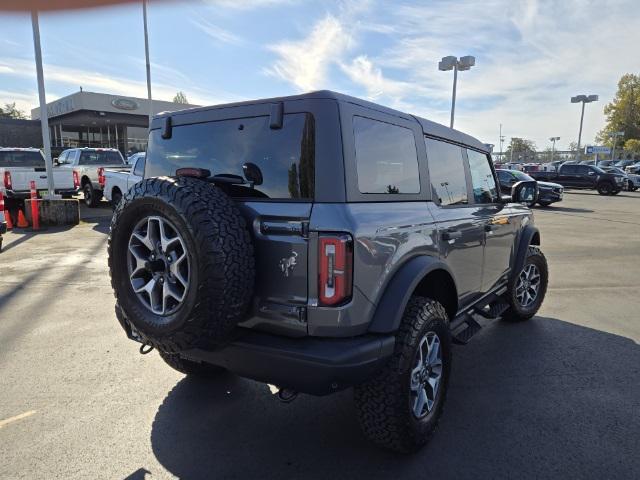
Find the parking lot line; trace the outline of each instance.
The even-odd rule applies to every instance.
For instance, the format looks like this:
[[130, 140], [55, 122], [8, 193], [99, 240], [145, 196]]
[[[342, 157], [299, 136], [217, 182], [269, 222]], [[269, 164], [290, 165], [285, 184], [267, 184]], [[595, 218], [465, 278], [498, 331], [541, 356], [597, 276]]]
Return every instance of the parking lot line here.
[[16, 421], [26, 418], [36, 413], [36, 411], [35, 410], [31, 410], [9, 418], [2, 420], [0, 420], [0, 429], [1, 429], [5, 426]]

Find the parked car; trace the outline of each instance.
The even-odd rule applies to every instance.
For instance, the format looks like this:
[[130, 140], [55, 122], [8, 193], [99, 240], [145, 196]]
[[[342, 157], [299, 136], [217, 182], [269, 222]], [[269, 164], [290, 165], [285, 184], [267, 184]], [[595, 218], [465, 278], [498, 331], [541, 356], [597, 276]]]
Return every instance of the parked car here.
[[640, 186], [640, 175], [636, 175], [627, 173], [618, 167], [604, 167], [602, 168], [605, 172], [623, 175], [627, 185], [625, 190], [634, 191]]
[[60, 155], [58, 162], [61, 169], [69, 169], [75, 172], [80, 180], [81, 189], [83, 191], [85, 204], [90, 207], [97, 207], [103, 195], [102, 187], [99, 182], [99, 169], [109, 167], [125, 166], [126, 163], [120, 151], [116, 149], [100, 148], [89, 148], [85, 147], [64, 150]]
[[629, 174], [629, 173], [634, 174], [640, 174], [640, 162], [637, 162], [632, 164], [625, 167], [625, 172]]
[[625, 185], [626, 181], [623, 175], [615, 173], [608, 173], [596, 166], [590, 165], [582, 165], [567, 162], [561, 165], [558, 172], [531, 172], [530, 176], [539, 181], [549, 181], [560, 184], [566, 188], [583, 189], [596, 189], [600, 195], [614, 195], [619, 193]]
[[356, 411], [366, 436], [380, 445], [401, 452], [415, 451], [427, 442], [441, 415], [451, 371], [451, 342], [466, 343], [481, 328], [474, 315], [520, 321], [533, 317], [544, 299], [548, 277], [547, 263], [539, 247], [541, 238], [530, 209], [523, 205], [537, 198], [536, 182], [524, 181], [513, 186], [513, 196], [501, 197], [487, 146], [475, 138], [442, 125], [352, 97], [324, 91], [302, 95], [187, 110], [159, 115], [151, 122], [144, 178], [129, 191], [115, 210], [108, 245], [109, 266], [116, 299], [116, 315], [128, 337], [142, 344], [142, 353], [154, 347], [169, 366], [188, 375], [216, 375], [226, 370], [279, 387], [279, 398], [290, 402], [298, 392], [323, 395], [354, 386]]
[[601, 168], [604, 167], [612, 166], [618, 161], [614, 160], [601, 160], [597, 162], [597, 166]]
[[618, 167], [624, 170], [628, 166], [630, 166], [636, 163], [638, 161], [636, 160], [626, 159], [628, 160], [621, 160], [616, 162], [613, 166]]
[[144, 152], [138, 152], [131, 155], [127, 158], [127, 162], [129, 165], [133, 165], [138, 158], [143, 157], [144, 157], [146, 153]]
[[121, 169], [104, 169], [101, 179], [103, 186], [104, 197], [107, 201], [111, 202], [114, 207], [121, 201], [123, 195], [128, 192], [130, 188], [142, 179], [144, 174], [145, 157], [144, 153], [141, 155], [137, 155], [130, 167]]
[[[33, 180], [39, 195], [48, 190], [48, 178], [46, 170], [45, 159], [41, 151], [36, 148], [23, 148], [5, 147], [0, 149], [0, 177], [2, 181], [0, 188], [7, 199], [25, 199], [30, 197], [30, 185]], [[77, 176], [71, 171], [53, 168], [53, 177], [55, 193], [68, 197], [77, 193], [79, 185]]]
[[[562, 201], [564, 189], [563, 186], [555, 183], [537, 181], [539, 192], [537, 203], [542, 206], [546, 207], [556, 202]], [[510, 195], [513, 185], [521, 181], [536, 181], [530, 176], [525, 173], [515, 170], [507, 170], [499, 169], [496, 171], [500, 187], [502, 193]], [[528, 204], [530, 208], [534, 206], [536, 202]]]

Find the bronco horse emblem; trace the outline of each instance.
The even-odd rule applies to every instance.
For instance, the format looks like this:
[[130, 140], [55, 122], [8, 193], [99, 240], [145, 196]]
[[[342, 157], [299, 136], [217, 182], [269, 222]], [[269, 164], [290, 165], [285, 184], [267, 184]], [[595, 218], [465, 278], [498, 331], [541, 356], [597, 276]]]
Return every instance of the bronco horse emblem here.
[[286, 257], [280, 260], [279, 267], [284, 274], [286, 278], [293, 272], [293, 268], [297, 265], [297, 261], [296, 261], [298, 254], [294, 251], [290, 257]]

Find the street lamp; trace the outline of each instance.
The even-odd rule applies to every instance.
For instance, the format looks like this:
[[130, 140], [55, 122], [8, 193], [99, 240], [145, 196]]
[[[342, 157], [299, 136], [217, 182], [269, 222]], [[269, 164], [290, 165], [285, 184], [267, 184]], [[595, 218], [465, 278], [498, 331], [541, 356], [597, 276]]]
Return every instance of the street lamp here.
[[611, 157], [612, 162], [615, 158], [615, 151], [617, 142], [617, 138], [621, 136], [624, 136], [625, 132], [621, 131], [617, 131], [619, 132], [613, 132], [609, 134], [610, 137], [614, 137], [614, 141]]
[[576, 159], [578, 162], [580, 159], [580, 154], [581, 138], [583, 123], [584, 112], [585, 104], [593, 102], [598, 100], [598, 95], [579, 95], [577, 96], [571, 97], [571, 103], [582, 103], [580, 125], [578, 141]]
[[549, 139], [552, 143], [552, 149], [551, 158], [551, 162], [553, 162], [554, 155], [555, 151], [555, 145], [556, 141], [560, 140], [560, 137], [550, 137]]
[[459, 59], [454, 56], [447, 56], [442, 58], [438, 65], [439, 71], [445, 71], [454, 70], [454, 76], [452, 98], [451, 116], [450, 123], [450, 127], [453, 128], [454, 120], [457, 81], [457, 72], [468, 70], [475, 65], [475, 57], [471, 56], [464, 56]]

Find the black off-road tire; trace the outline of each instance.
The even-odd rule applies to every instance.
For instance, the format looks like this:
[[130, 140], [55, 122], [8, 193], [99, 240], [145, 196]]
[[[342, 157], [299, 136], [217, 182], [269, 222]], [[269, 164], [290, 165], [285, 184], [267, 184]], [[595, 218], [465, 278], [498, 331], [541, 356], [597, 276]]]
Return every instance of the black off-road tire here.
[[190, 361], [182, 358], [177, 354], [167, 353], [159, 350], [159, 355], [165, 362], [168, 365], [177, 371], [189, 376], [204, 377], [213, 377], [222, 373], [226, 372], [226, 369], [218, 366]]
[[98, 190], [94, 189], [91, 183], [86, 183], [84, 187], [83, 186], [84, 201], [87, 206], [91, 208], [96, 208], [99, 204], [102, 197], [102, 192]]
[[550, 206], [552, 202], [543, 201], [539, 201], [541, 202], [538, 202], [541, 207], [545, 207], [545, 208]]
[[615, 188], [613, 184], [611, 182], [607, 181], [601, 181], [597, 186], [597, 190], [600, 195], [611, 195], [613, 191]]
[[114, 188], [111, 195], [112, 200], [111, 201], [112, 207], [115, 211], [116, 206], [119, 204], [123, 197], [122, 193], [119, 188]]
[[611, 195], [616, 195], [620, 193], [622, 191], [619, 189], [615, 189], [617, 190], [613, 190], [611, 193]]
[[[158, 177], [144, 180], [135, 185], [115, 208], [108, 241], [108, 259], [112, 286], [125, 323], [131, 324], [146, 343], [164, 352], [173, 353], [201, 345], [224, 344], [230, 340], [238, 322], [244, 319], [250, 307], [254, 284], [254, 257], [251, 237], [245, 221], [234, 202], [223, 192], [213, 185], [198, 179], [183, 177]], [[135, 293], [130, 281], [127, 259], [129, 242], [133, 229], [140, 221], [149, 216], [158, 216], [169, 221], [183, 239], [190, 266], [188, 286], [183, 300], [173, 313], [162, 316], [151, 311]]]
[[[448, 317], [441, 303], [428, 298], [416, 296], [411, 298], [405, 310], [401, 324], [396, 336], [395, 350], [392, 356], [376, 376], [367, 382], [355, 387], [354, 396], [359, 422], [366, 437], [374, 443], [387, 449], [403, 453], [415, 452], [427, 443], [436, 428], [442, 413], [447, 391], [451, 364], [451, 340]], [[412, 412], [410, 388], [410, 375], [419, 343], [427, 332], [435, 332], [440, 339], [442, 351], [442, 377], [433, 408], [424, 418], [416, 418]]]
[[509, 289], [505, 295], [509, 308], [502, 314], [502, 320], [515, 322], [528, 320], [536, 314], [543, 302], [545, 297], [548, 283], [548, 267], [546, 259], [539, 246], [529, 246], [523, 269], [532, 262], [538, 268], [541, 277], [540, 282], [540, 290], [534, 302], [528, 307], [522, 307], [516, 297], [516, 283], [521, 272], [515, 273], [509, 281]]

